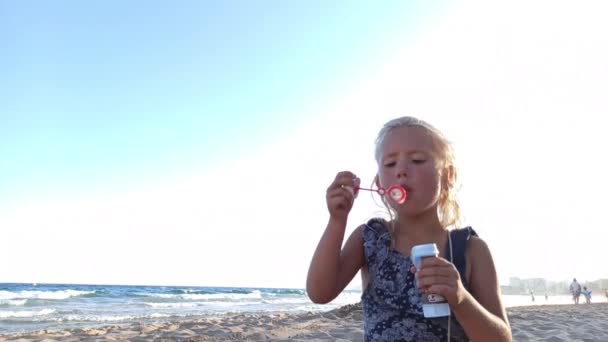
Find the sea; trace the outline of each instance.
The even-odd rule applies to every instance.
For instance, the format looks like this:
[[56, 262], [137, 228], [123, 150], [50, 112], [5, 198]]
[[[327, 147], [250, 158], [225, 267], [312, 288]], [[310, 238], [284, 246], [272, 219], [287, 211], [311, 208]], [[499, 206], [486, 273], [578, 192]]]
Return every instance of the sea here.
[[[92, 328], [109, 325], [124, 325], [134, 323], [162, 322], [246, 313], [299, 313], [328, 311], [341, 306], [360, 302], [361, 290], [344, 290], [332, 303], [321, 305], [312, 303], [308, 298], [304, 289], [219, 287], [165, 286], [76, 285], [70, 284], [30, 284], [0, 283], [0, 335], [6, 334], [30, 332], [46, 329], [52, 330], [82, 328]], [[572, 304], [571, 296], [537, 296], [533, 302], [530, 295], [525, 296], [507, 295], [502, 297], [506, 306], [557, 304]]]

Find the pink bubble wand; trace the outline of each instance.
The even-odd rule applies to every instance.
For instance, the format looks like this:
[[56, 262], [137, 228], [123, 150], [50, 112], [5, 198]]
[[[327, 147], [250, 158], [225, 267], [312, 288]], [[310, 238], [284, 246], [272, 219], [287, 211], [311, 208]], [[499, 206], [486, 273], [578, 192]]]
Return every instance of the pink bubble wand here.
[[376, 189], [357, 187], [354, 188], [356, 194], [360, 190], [364, 190], [373, 192], [377, 192], [381, 196], [388, 195], [391, 199], [399, 204], [401, 204], [405, 202], [407, 195], [406, 189], [399, 185], [393, 185], [386, 189], [380, 188]]

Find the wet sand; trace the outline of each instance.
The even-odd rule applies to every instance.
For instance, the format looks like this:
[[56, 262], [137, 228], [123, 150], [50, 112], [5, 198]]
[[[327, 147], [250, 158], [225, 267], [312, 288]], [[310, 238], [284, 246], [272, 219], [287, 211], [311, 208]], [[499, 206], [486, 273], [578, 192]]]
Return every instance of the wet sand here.
[[[284, 313], [268, 314], [251, 313], [231, 316], [162, 323], [136, 324], [98, 328], [48, 331], [0, 336], [0, 341], [119, 341], [176, 341], [344, 341], [363, 341], [361, 307], [355, 304], [346, 306], [324, 313], [288, 314]], [[507, 309], [512, 329], [514, 341], [608, 341], [608, 303], [515, 307]]]

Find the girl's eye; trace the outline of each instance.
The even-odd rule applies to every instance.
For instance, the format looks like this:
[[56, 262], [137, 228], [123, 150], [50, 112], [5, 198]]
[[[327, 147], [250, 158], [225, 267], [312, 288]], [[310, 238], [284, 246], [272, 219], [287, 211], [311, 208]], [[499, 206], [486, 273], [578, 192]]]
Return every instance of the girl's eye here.
[[411, 161], [415, 164], [421, 164], [425, 162], [427, 160], [421, 159], [415, 159]]
[[385, 163], [384, 166], [387, 167], [392, 167], [396, 165], [396, 162], [392, 161], [392, 162]]

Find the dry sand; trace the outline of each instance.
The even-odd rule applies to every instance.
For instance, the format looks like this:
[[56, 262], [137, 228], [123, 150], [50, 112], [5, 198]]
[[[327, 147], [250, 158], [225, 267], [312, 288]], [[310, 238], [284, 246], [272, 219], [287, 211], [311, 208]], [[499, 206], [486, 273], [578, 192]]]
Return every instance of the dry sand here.
[[[169, 323], [143, 324], [134, 324], [123, 326], [110, 326], [102, 328], [49, 331], [17, 335], [0, 336], [0, 341], [127, 341], [262, 341], [362, 341], [362, 313], [359, 305], [349, 305], [344, 307], [324, 313], [292, 314], [244, 314], [227, 317], [202, 319]], [[509, 308], [508, 313], [512, 328], [514, 341], [608, 341], [608, 303], [593, 304], [537, 306]]]

